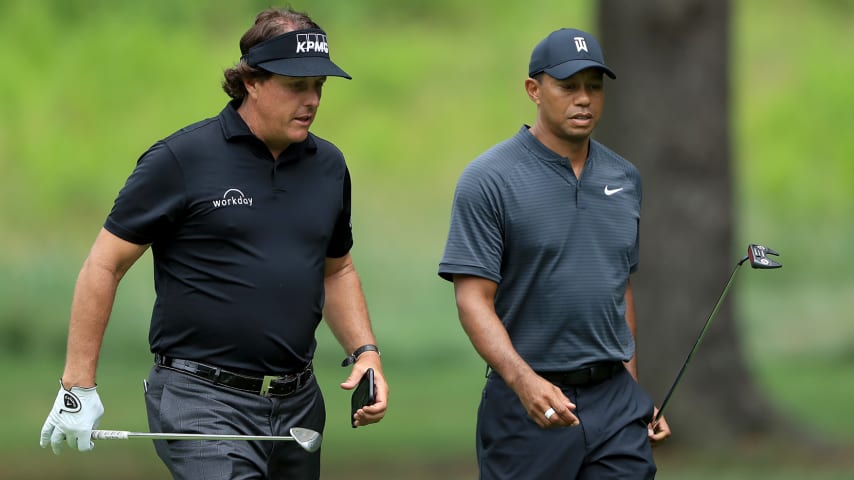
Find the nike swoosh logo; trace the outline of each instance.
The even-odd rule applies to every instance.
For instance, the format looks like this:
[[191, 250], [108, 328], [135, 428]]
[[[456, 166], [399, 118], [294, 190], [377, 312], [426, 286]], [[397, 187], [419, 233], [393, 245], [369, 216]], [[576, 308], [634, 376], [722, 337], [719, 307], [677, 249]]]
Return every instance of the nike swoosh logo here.
[[606, 196], [610, 196], [615, 194], [623, 190], [623, 188], [622, 187], [614, 189], [608, 189], [610, 188], [606, 185], [604, 189], [604, 192]]

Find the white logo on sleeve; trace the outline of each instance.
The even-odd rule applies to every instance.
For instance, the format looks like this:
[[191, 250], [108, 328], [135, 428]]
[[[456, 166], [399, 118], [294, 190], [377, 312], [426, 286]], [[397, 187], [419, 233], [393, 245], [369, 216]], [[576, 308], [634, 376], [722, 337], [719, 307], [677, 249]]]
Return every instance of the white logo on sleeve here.
[[578, 52], [584, 51], [589, 53], [588, 50], [585, 38], [581, 36], [576, 36], [578, 37], [573, 37], [577, 51]]
[[222, 199], [217, 199], [212, 201], [215, 208], [231, 206], [252, 206], [253, 202], [253, 197], [246, 197], [241, 190], [234, 188], [230, 188], [223, 194]]
[[604, 189], [604, 192], [606, 196], [611, 196], [623, 190], [623, 187], [612, 189], [608, 189], [610, 188], [606, 185]]

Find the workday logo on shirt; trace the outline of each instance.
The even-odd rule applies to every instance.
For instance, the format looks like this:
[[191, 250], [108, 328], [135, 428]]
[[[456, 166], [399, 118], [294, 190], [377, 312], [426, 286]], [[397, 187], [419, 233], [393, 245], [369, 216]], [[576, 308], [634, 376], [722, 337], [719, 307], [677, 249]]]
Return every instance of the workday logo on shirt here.
[[226, 190], [221, 199], [216, 199], [212, 201], [215, 208], [234, 206], [252, 206], [254, 198], [245, 196], [241, 190], [235, 188], [231, 188]]

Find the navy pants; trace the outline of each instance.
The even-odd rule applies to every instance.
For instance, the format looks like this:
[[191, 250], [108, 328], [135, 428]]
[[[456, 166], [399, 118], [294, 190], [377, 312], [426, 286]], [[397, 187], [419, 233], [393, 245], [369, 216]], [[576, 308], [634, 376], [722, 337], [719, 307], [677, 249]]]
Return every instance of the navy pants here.
[[[290, 436], [289, 428], [302, 426], [322, 433], [325, 422], [325, 406], [321, 392], [313, 376], [300, 390], [287, 397], [266, 397], [218, 386], [189, 375], [155, 365], [151, 371], [145, 396], [149, 426], [151, 432]], [[158, 440], [154, 442], [157, 453], [176, 480], [318, 479], [320, 475], [320, 451], [309, 453], [291, 441], [235, 441]]]
[[490, 375], [484, 389], [477, 419], [477, 454], [481, 480], [540, 479], [546, 480], [565, 479], [605, 480], [612, 479], [654, 479], [656, 469], [647, 435], [647, 426], [652, 418], [654, 405], [651, 399], [624, 369], [610, 379], [592, 386], [576, 387], [560, 386], [563, 392], [577, 407], [575, 413], [581, 422], [580, 426], [542, 429], [528, 415], [517, 396], [495, 372]]

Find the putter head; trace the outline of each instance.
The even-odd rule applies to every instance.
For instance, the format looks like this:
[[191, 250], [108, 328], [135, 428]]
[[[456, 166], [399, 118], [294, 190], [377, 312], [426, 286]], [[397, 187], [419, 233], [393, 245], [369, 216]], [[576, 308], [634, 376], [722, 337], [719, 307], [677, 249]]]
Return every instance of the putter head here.
[[748, 245], [748, 254], [747, 258], [749, 259], [751, 267], [755, 269], [773, 269], [782, 267], [781, 264], [771, 259], [767, 258], [767, 255], [779, 256], [779, 253], [771, 249], [761, 245], [753, 244]]
[[290, 434], [298, 445], [308, 452], [315, 452], [321, 447], [322, 435], [316, 431], [310, 429], [298, 427], [290, 428]]

